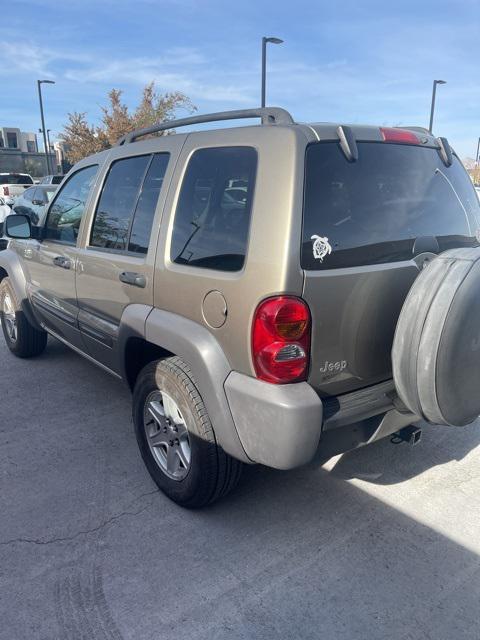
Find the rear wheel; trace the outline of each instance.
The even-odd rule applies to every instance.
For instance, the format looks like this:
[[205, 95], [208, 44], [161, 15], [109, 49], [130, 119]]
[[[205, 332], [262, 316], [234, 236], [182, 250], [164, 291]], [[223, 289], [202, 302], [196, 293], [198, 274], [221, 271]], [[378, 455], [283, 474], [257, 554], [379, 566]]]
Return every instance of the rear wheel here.
[[133, 399], [133, 416], [137, 440], [143, 459], [150, 474], [161, 490], [171, 499], [184, 507], [197, 508], [210, 504], [230, 492], [238, 482], [243, 464], [225, 453], [217, 443], [211, 422], [187, 364], [177, 357], [173, 357], [148, 364], [140, 373], [135, 387]]
[[25, 315], [17, 299], [9, 278], [4, 278], [0, 284], [0, 319], [6, 343], [11, 352], [18, 357], [25, 358], [37, 356], [43, 352], [47, 343], [47, 333], [39, 330], [32, 326]]

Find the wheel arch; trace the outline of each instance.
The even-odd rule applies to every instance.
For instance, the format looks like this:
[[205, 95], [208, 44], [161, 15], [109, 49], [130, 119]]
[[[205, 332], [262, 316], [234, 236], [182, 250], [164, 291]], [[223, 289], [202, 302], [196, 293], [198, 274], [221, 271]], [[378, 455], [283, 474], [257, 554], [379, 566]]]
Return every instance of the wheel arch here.
[[213, 334], [198, 323], [173, 313], [141, 305], [130, 305], [124, 312], [119, 335], [120, 373], [131, 389], [142, 367], [154, 360], [177, 356], [189, 365], [193, 378], [207, 410], [219, 443], [227, 453], [245, 462], [250, 462], [241, 444], [232, 416], [225, 393], [224, 384], [232, 369], [224, 352]]

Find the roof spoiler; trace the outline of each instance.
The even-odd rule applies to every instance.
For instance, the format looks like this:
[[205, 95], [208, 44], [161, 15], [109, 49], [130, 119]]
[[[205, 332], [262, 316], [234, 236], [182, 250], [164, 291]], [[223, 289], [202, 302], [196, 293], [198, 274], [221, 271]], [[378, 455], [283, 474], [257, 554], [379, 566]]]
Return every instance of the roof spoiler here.
[[355, 137], [351, 127], [345, 125], [341, 125], [337, 127], [337, 133], [339, 137], [340, 142], [340, 146], [346, 158], [350, 162], [354, 162], [358, 160], [358, 149]]
[[447, 139], [443, 137], [436, 138], [440, 148], [440, 153], [443, 163], [448, 167], [453, 164], [453, 152]]

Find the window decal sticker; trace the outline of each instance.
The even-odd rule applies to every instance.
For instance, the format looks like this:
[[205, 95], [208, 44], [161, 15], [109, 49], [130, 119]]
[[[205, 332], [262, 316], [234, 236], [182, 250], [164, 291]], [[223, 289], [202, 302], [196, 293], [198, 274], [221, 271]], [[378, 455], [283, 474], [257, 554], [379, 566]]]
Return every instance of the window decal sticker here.
[[332, 248], [329, 242], [328, 237], [323, 237], [316, 235], [312, 235], [311, 239], [313, 242], [313, 252], [314, 258], [319, 260], [323, 263], [324, 258], [332, 253]]

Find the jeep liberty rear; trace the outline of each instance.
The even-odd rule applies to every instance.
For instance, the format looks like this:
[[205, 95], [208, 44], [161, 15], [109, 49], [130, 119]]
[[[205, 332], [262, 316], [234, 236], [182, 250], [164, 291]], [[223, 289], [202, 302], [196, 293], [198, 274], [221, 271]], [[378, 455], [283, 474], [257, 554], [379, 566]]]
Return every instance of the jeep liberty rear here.
[[[451, 166], [446, 166], [437, 148], [420, 143], [421, 135], [412, 133], [406, 142], [394, 140], [358, 142], [358, 159], [350, 163], [337, 142], [330, 141], [311, 144], [306, 151], [305, 196], [301, 263], [305, 273], [304, 297], [312, 314], [312, 349], [309, 382], [322, 396], [334, 396], [392, 379], [391, 349], [396, 326], [405, 298], [418, 274], [420, 255], [439, 253], [453, 248], [478, 246], [480, 210], [473, 186], [457, 157], [453, 156]], [[315, 235], [325, 239], [331, 251], [322, 256], [314, 255]]]

